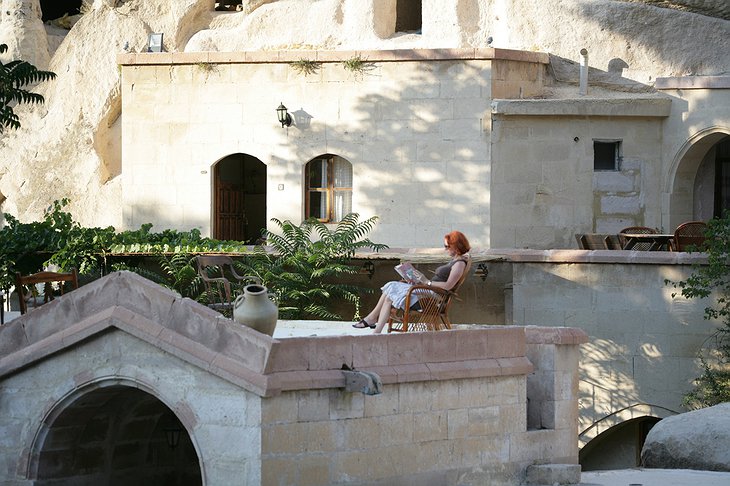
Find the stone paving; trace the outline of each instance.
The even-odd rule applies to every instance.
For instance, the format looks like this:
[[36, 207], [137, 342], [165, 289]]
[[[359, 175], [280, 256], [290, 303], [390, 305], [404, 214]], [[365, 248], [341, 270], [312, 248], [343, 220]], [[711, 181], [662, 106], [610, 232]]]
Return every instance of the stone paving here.
[[581, 486], [686, 486], [690, 485], [701, 486], [725, 486], [730, 485], [730, 472], [699, 471], [689, 470], [645, 469], [638, 468], [634, 469], [599, 471], [583, 472], [581, 476]]

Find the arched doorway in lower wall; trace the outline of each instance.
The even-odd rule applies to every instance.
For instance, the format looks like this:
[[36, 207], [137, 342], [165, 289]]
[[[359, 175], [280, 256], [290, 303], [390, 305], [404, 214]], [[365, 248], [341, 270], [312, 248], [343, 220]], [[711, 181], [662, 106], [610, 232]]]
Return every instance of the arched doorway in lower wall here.
[[641, 450], [649, 431], [660, 419], [656, 417], [643, 416], [628, 420], [614, 426], [595, 437], [582, 448], [579, 453], [579, 462], [583, 471], [633, 468], [640, 465]]
[[267, 166], [257, 158], [247, 154], [239, 153], [226, 156], [215, 164], [213, 168], [213, 235], [214, 239], [243, 241], [255, 245], [260, 240], [262, 231], [266, 226]]
[[62, 484], [85, 485], [130, 485], [185, 486], [202, 485], [202, 476], [198, 457], [189, 435], [180, 421], [164, 403], [149, 393], [129, 386], [114, 385], [94, 389], [76, 398], [47, 420], [36, 447], [31, 474], [37, 486]]

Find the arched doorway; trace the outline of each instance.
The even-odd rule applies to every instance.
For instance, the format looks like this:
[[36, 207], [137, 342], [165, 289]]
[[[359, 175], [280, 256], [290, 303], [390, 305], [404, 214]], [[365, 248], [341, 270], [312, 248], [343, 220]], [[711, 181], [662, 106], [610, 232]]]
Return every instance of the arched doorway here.
[[699, 166], [694, 186], [694, 212], [698, 220], [706, 220], [716, 217], [721, 217], [724, 211], [730, 209], [730, 136], [726, 136], [710, 148]]
[[198, 456], [188, 434], [180, 421], [166, 405], [154, 396], [137, 388], [117, 384], [95, 389], [75, 399], [47, 421], [36, 445], [35, 472], [31, 474], [37, 486], [56, 484], [103, 484], [107, 485], [138, 484], [153, 484], [163, 486], [194, 486], [203, 484]]
[[267, 168], [265, 164], [255, 157], [241, 153], [228, 155], [215, 164], [213, 172], [213, 199], [214, 203], [213, 226], [213, 237], [222, 240], [232, 240], [256, 243], [261, 236], [261, 231], [266, 228], [266, 200]]
[[582, 448], [579, 453], [579, 462], [583, 471], [633, 468], [640, 465], [640, 454], [648, 433], [651, 429], [660, 419], [649, 415], [628, 420], [614, 426], [595, 437]]
[[669, 178], [665, 187], [669, 197], [669, 209], [662, 224], [668, 232], [672, 232], [680, 224], [687, 221], [696, 220], [706, 221], [720, 214], [723, 208], [730, 208], [730, 146], [730, 130], [718, 128], [713, 128], [699, 132], [685, 143], [677, 155], [669, 173]]

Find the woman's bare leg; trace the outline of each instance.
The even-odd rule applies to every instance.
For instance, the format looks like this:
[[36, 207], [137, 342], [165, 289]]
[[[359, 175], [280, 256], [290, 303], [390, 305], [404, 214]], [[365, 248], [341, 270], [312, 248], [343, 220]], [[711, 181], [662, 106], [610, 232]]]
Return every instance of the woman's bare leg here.
[[392, 301], [384, 295], [385, 299], [383, 299], [377, 319], [376, 326], [373, 332], [376, 333], [381, 333], [383, 329], [389, 318], [392, 305]]
[[367, 323], [372, 324], [379, 321], [379, 317], [386, 298], [385, 294], [381, 294], [379, 301], [370, 313], [363, 318]]

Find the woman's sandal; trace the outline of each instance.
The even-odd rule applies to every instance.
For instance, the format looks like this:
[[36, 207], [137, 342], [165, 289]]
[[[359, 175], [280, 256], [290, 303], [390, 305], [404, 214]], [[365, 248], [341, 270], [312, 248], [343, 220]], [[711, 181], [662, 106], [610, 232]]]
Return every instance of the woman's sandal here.
[[367, 323], [364, 319], [361, 319], [361, 320], [354, 324], [352, 326], [357, 329], [362, 329], [369, 328], [373, 329], [377, 326], [374, 324], [370, 325], [372, 324]]

